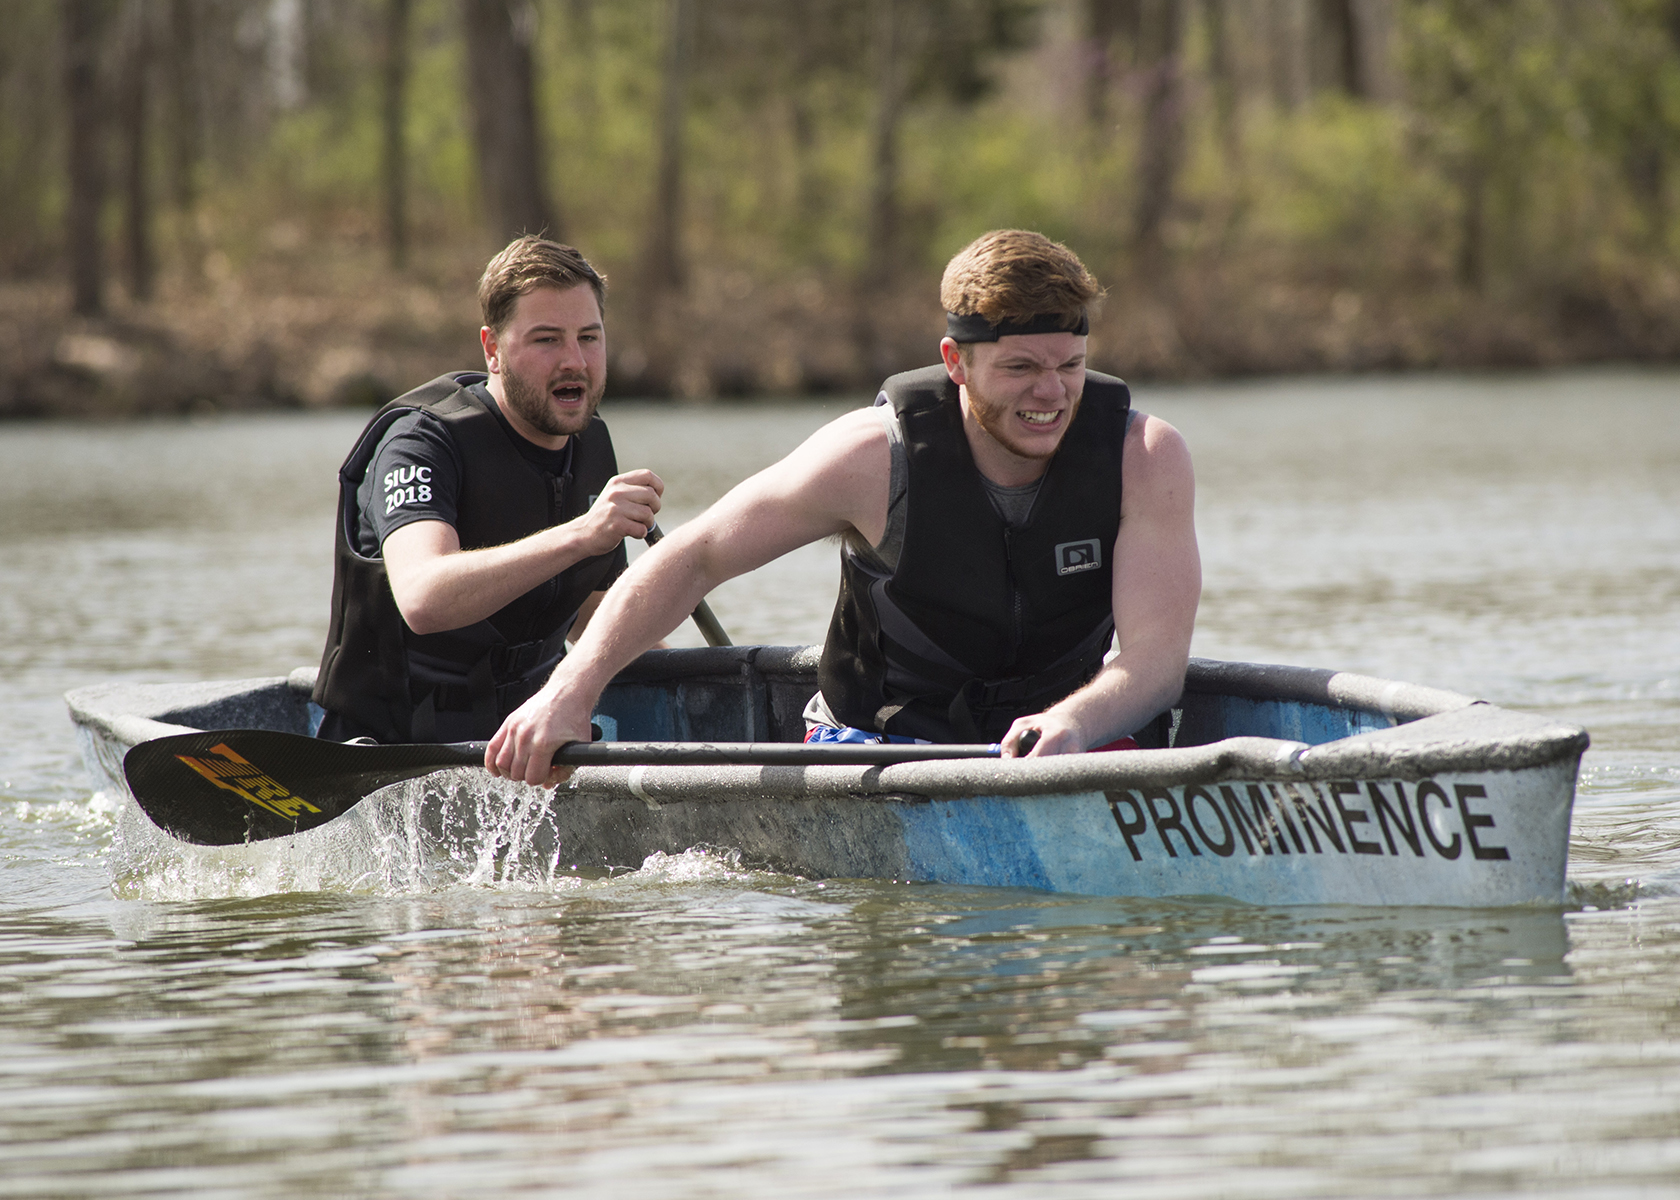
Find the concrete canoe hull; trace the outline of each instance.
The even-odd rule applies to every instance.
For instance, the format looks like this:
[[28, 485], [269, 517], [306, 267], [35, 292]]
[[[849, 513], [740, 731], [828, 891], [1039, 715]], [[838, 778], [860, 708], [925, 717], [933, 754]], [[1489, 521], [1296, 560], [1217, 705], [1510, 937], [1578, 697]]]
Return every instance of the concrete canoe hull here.
[[[887, 767], [647, 767], [584, 769], [554, 794], [497, 782], [481, 771], [456, 769], [377, 793], [337, 820], [309, 833], [235, 848], [188, 847], [155, 830], [128, 798], [128, 851], [233, 856], [295, 863], [283, 886], [427, 885], [457, 869], [511, 879], [638, 868], [648, 856], [704, 846], [739, 852], [743, 863], [812, 878], [876, 878], [1140, 897], [1215, 896], [1256, 904], [1555, 905], [1563, 901], [1570, 815], [1586, 731], [1431, 689], [1328, 671], [1196, 660], [1181, 705], [1139, 735], [1145, 750], [1012, 762], [926, 762]], [[616, 681], [599, 706], [606, 725], [623, 740], [798, 740], [798, 714], [815, 686], [812, 648], [734, 647], [649, 653]], [[125, 795], [120, 758], [133, 743], [193, 728], [276, 728], [307, 733], [310, 670], [287, 677], [208, 684], [100, 685], [68, 696], [90, 770], [103, 789]]]

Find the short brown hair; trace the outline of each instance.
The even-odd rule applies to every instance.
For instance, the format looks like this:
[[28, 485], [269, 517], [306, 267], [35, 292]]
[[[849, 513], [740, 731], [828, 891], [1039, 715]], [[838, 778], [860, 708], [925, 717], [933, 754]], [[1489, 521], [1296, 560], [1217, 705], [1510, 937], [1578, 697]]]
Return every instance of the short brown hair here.
[[995, 230], [977, 238], [951, 259], [943, 274], [940, 295], [944, 310], [959, 315], [980, 315], [993, 324], [1025, 321], [1036, 316], [1061, 316], [1070, 329], [1077, 324], [1089, 305], [1100, 299], [1104, 292], [1076, 255], [1066, 247], [1039, 233], [1023, 230]]
[[564, 290], [587, 283], [592, 289], [604, 316], [606, 279], [574, 248], [532, 235], [524, 235], [511, 242], [488, 263], [479, 283], [478, 296], [485, 325], [499, 335], [510, 319], [519, 297], [537, 288], [546, 286]]

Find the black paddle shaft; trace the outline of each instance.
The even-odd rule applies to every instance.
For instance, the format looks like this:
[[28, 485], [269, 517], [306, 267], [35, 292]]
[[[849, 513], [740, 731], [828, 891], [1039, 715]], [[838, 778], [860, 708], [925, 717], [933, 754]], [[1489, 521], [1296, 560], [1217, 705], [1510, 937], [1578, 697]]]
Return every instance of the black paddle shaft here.
[[[183, 841], [206, 845], [230, 845], [281, 837], [313, 829], [341, 815], [374, 790], [446, 768], [482, 765], [486, 743], [372, 745], [343, 743], [268, 730], [221, 730], [170, 736], [136, 744], [124, 758], [124, 773], [137, 803], [158, 826]], [[912, 761], [997, 757], [997, 745], [581, 742], [562, 745], [553, 758], [557, 764], [573, 766], [747, 766], [886, 765]]]

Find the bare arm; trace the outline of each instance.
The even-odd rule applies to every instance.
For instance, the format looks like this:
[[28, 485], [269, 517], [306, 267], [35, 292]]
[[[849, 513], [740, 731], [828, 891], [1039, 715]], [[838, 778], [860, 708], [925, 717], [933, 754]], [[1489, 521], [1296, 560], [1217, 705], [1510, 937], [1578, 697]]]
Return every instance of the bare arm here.
[[1182, 688], [1201, 585], [1200, 563], [1194, 527], [1194, 476], [1188, 449], [1179, 433], [1164, 421], [1140, 413], [1124, 449], [1122, 520], [1113, 555], [1113, 600], [1118, 652], [1090, 683], [1042, 713], [1018, 719], [1004, 737], [1005, 754], [1014, 754], [1017, 738], [1030, 727], [1042, 734], [1031, 755], [1079, 752], [1129, 734], [1177, 699]]
[[574, 645], [579, 641], [605, 596], [605, 590], [591, 592], [579, 608], [578, 613], [571, 628], [568, 632], [567, 640]]
[[[580, 607], [576, 618], [567, 636], [568, 642], [575, 645], [580, 641], [585, 630], [607, 594], [605, 590], [600, 590], [591, 593]], [[667, 642], [661, 641], [651, 648], [669, 648]]]
[[508, 717], [487, 748], [485, 765], [494, 774], [538, 784], [556, 782], [569, 772], [551, 767], [552, 752], [564, 742], [589, 739], [589, 719], [600, 693], [616, 673], [678, 625], [715, 586], [803, 545], [854, 527], [873, 544], [885, 528], [890, 462], [886, 436], [877, 417], [863, 408], [826, 425], [784, 459], [738, 485], [695, 520], [672, 533], [636, 561], [610, 589], [576, 649], [564, 659], [541, 691]]
[[415, 633], [426, 634], [461, 628], [486, 618], [526, 592], [586, 558], [610, 552], [624, 537], [643, 537], [660, 508], [663, 483], [652, 471], [639, 470], [613, 477], [588, 513], [506, 545], [462, 551], [455, 527], [438, 520], [417, 521], [394, 530], [383, 542], [382, 552], [393, 595], [406, 623]]

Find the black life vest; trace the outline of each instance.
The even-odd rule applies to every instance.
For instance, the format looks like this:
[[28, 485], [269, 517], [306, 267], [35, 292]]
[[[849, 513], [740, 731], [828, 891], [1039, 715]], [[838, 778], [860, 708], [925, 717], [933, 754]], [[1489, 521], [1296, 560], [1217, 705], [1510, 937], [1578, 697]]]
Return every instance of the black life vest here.
[[388, 403], [371, 419], [341, 468], [331, 620], [313, 699], [355, 730], [384, 742], [437, 741], [440, 712], [449, 740], [487, 739], [505, 716], [537, 690], [564, 652], [565, 637], [587, 597], [605, 585], [617, 551], [585, 559], [509, 603], [486, 619], [460, 629], [423, 635], [410, 632], [393, 598], [383, 560], [357, 550], [358, 488], [381, 440], [393, 421], [418, 408], [440, 419], [453, 437], [462, 459], [456, 528], [462, 550], [506, 544], [583, 514], [617, 471], [610, 435], [599, 417], [574, 436], [570, 473], [559, 479], [540, 470], [521, 454], [501, 422], [468, 388], [481, 374], [444, 375]]
[[941, 365], [893, 376], [882, 387], [902, 427], [909, 469], [905, 537], [897, 568], [889, 575], [848, 547], [843, 550], [840, 593], [818, 670], [821, 692], [835, 718], [857, 728], [942, 741], [995, 741], [1015, 718], [1043, 710], [1096, 676], [1113, 635], [1111, 554], [1120, 526], [1122, 464], [1130, 401], [1127, 385], [1113, 377], [1088, 371], [1080, 406], [1043, 478], [1026, 526], [1010, 530], [989, 500], [964, 432], [957, 388]]

